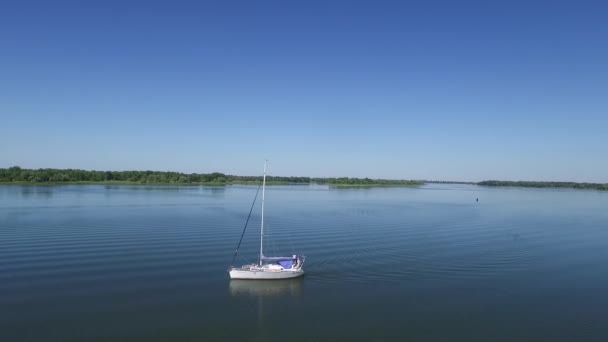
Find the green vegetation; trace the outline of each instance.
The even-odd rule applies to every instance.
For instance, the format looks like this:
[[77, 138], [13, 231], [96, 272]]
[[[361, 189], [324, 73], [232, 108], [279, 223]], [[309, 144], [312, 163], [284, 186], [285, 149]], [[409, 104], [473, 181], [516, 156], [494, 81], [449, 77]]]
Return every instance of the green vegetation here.
[[549, 182], [527, 181], [505, 181], [489, 180], [477, 183], [478, 185], [487, 186], [500, 186], [523, 187], [546, 188], [564, 188], [585, 189], [604, 190], [608, 190], [608, 184], [596, 183], [587, 183], [565, 182]]
[[[9, 184], [133, 184], [165, 184], [188, 185], [216, 185], [239, 184], [257, 184], [262, 180], [262, 176], [241, 176], [227, 175], [217, 172], [206, 174], [150, 171], [90, 171], [74, 169], [24, 169], [17, 166], [5, 169], [0, 168], [0, 183]], [[267, 176], [267, 184], [306, 184], [313, 183], [337, 186], [412, 186], [422, 185], [422, 182], [407, 180], [387, 180], [364, 178], [320, 178]]]
[[341, 178], [312, 178], [310, 182], [320, 184], [326, 184], [339, 187], [354, 187], [377, 186], [417, 186], [425, 184], [419, 181], [407, 180], [389, 180], [381, 179], [359, 178], [353, 178], [343, 177]]
[[429, 180], [425, 180], [422, 182], [426, 183], [439, 184], [455, 184], [472, 185], [476, 185], [479, 183], [474, 182], [456, 181], [447, 181]]
[[[144, 171], [92, 171], [73, 169], [24, 169], [16, 166], [8, 168], [0, 168], [0, 184], [145, 184], [188, 185], [219, 185], [242, 184], [258, 184], [262, 180], [262, 176], [242, 176], [228, 175], [216, 172], [207, 174], [187, 174], [176, 172]], [[272, 185], [287, 184], [307, 184], [314, 183], [343, 188], [352, 187], [405, 186], [418, 186], [427, 183], [444, 183], [475, 184], [483, 186], [500, 186], [546, 188], [563, 188], [608, 190], [608, 184], [594, 183], [554, 182], [519, 181], [505, 181], [489, 180], [476, 183], [460, 182], [393, 180], [362, 178], [320, 178], [267, 176], [267, 183]]]

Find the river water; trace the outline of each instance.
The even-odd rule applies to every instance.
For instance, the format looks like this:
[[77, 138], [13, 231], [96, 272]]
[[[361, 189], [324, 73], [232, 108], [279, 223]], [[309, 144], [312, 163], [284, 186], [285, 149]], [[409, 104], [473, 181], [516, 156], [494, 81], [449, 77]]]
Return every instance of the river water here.
[[[540, 340], [555, 341], [608, 340], [608, 192], [560, 189], [493, 188], [468, 185], [431, 184], [416, 188], [379, 188], [337, 189], [320, 186], [267, 186], [265, 255], [306, 254], [304, 278], [275, 282], [229, 281], [227, 271], [257, 187], [245, 186], [205, 187], [140, 186], [0, 186], [0, 341], [165, 341], [169, 340], [226, 341], [455, 341]], [[259, 245], [260, 203], [256, 204], [236, 264], [256, 261]]]

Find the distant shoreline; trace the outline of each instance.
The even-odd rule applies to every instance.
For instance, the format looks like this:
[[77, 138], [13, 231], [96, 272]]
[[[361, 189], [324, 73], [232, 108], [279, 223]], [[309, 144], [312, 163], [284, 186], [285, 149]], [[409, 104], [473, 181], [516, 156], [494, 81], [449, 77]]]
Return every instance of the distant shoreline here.
[[[193, 186], [257, 185], [262, 181], [262, 176], [242, 176], [228, 175], [216, 172], [207, 174], [187, 174], [175, 172], [153, 171], [92, 171], [73, 169], [23, 169], [19, 167], [0, 168], [0, 185], [168, 185]], [[445, 181], [407, 180], [396, 180], [341, 177], [337, 178], [286, 177], [280, 176], [267, 176], [267, 185], [301, 185], [312, 184], [325, 185], [337, 188], [396, 187], [415, 187], [427, 184], [460, 184], [493, 187], [559, 188], [584, 189], [608, 191], [608, 183], [547, 182], [537, 181], [506, 181], [490, 180], [478, 182]]]
[[[262, 180], [262, 176], [244, 176], [228, 175], [217, 172], [206, 174], [152, 171], [93, 171], [73, 169], [23, 169], [18, 167], [0, 169], [0, 184], [29, 185], [60, 185], [64, 184], [81, 185], [101, 184], [106, 185], [198, 185], [218, 186], [229, 185], [258, 185]], [[317, 184], [338, 187], [415, 186], [425, 185], [425, 182], [414, 180], [394, 180], [344, 177], [338, 178], [285, 177], [280, 176], [266, 176], [267, 184], [272, 185], [305, 184]]]
[[529, 181], [505, 181], [489, 180], [487, 181], [478, 182], [477, 185], [483, 186], [496, 187], [515, 187], [538, 188], [561, 188], [582, 189], [599, 190], [608, 191], [608, 183], [588, 183], [566, 182], [551, 182]]
[[[222, 186], [245, 185], [257, 185], [261, 182], [238, 182], [240, 181], [217, 183], [211, 182], [189, 183], [143, 183], [123, 181], [105, 181], [95, 182], [83, 181], [79, 182], [75, 181], [57, 182], [38, 182], [18, 181], [10, 182], [0, 181], [0, 185], [37, 186], [49, 186], [72, 185], [121, 185], [144, 186], [154, 185], [163, 186]], [[408, 185], [404, 184], [379, 184], [373, 183], [351, 184], [316, 183], [315, 182], [307, 183], [296, 183], [272, 181], [267, 181], [266, 186], [289, 185], [296, 185], [300, 186], [311, 185], [322, 185], [334, 188], [357, 188], [380, 187], [416, 187], [426, 184], [424, 183]]]

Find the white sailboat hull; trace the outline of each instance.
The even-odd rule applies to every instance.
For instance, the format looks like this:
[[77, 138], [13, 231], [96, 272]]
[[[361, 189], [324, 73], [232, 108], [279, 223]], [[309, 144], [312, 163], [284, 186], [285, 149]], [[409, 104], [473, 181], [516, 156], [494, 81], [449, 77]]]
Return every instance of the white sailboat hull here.
[[271, 280], [284, 279], [295, 278], [303, 275], [305, 270], [301, 269], [291, 269], [278, 271], [256, 270], [241, 269], [237, 268], [234, 268], [229, 271], [230, 278], [233, 279], [265, 280]]

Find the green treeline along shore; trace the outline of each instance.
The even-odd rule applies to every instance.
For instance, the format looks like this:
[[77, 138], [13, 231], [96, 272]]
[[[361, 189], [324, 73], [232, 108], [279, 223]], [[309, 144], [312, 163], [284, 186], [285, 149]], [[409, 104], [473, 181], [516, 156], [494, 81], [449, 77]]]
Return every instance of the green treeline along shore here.
[[[262, 176], [242, 176], [228, 175], [216, 172], [207, 174], [187, 174], [176, 172], [144, 171], [92, 171], [73, 169], [23, 169], [16, 166], [9, 168], [0, 169], [0, 184], [139, 184], [209, 185], [252, 184], [257, 184], [262, 180]], [[425, 182], [409, 180], [391, 180], [360, 178], [320, 178], [267, 176], [267, 184], [308, 184], [312, 183], [343, 187], [374, 186], [417, 186]]]
[[[92, 171], [73, 169], [24, 169], [17, 166], [8, 168], [0, 168], [0, 184], [42, 185], [49, 184], [141, 184], [182, 185], [220, 185], [243, 184], [258, 184], [261, 180], [262, 176], [242, 176], [228, 175], [217, 172], [206, 174], [152, 171]], [[563, 188], [608, 190], [608, 184], [596, 183], [552, 182], [520, 181], [503, 181], [491, 180], [474, 183], [470, 182], [455, 182], [404, 180], [393, 180], [343, 177], [339, 178], [282, 177], [278, 176], [267, 176], [267, 184], [308, 184], [313, 183], [341, 187], [399, 186], [418, 186], [427, 183], [453, 183], [472, 184], [484, 186], [531, 187], [538, 188]]]
[[477, 185], [488, 186], [497, 186], [520, 187], [547, 188], [564, 188], [583, 189], [604, 190], [608, 190], [608, 183], [588, 183], [566, 182], [549, 182], [527, 181], [505, 181], [489, 180], [476, 183]]

